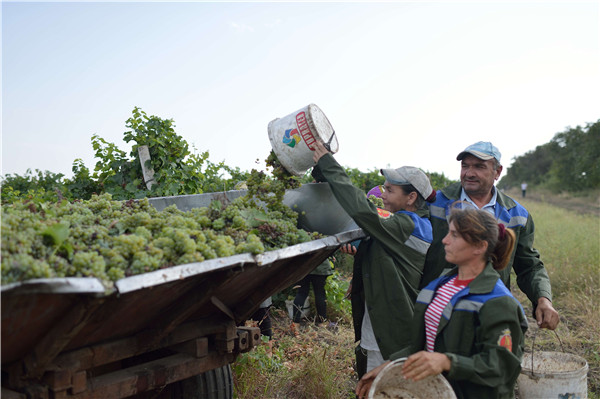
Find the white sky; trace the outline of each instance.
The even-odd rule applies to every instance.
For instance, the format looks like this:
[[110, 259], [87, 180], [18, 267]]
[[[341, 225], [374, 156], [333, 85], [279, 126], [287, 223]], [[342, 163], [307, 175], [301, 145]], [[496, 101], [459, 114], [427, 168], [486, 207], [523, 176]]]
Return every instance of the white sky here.
[[334, 2], [330, 3], [102, 2], [31, 3], [2, 1], [2, 174], [24, 174], [28, 168], [63, 173], [70, 178], [73, 160], [80, 157], [92, 171], [95, 164], [90, 138], [94, 133], [130, 152], [130, 145], [123, 142], [125, 123], [137, 105], [149, 115], [175, 120], [175, 131], [200, 151], [209, 151], [211, 160], [248, 170], [262, 167], [271, 148], [267, 133], [267, 123], [312, 103], [319, 105], [332, 123], [341, 147], [335, 158], [343, 165], [367, 171], [381, 167], [411, 165], [458, 180], [459, 164], [454, 157], [474, 141], [492, 141], [502, 151], [505, 168], [514, 158], [550, 141], [557, 132], [600, 119], [600, 2], [437, 1], [368, 3]]

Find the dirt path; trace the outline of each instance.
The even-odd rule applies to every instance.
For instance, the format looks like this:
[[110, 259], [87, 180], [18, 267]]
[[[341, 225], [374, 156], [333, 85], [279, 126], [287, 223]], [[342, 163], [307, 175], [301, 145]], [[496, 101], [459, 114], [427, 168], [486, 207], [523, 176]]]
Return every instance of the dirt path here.
[[[600, 218], [600, 192], [598, 191], [585, 196], [577, 197], [561, 193], [557, 194], [547, 191], [540, 191], [535, 189], [528, 189], [526, 193], [526, 198], [529, 200], [543, 202], [563, 208], [582, 214], [594, 215]], [[518, 201], [521, 199], [521, 191], [518, 189], [512, 189], [504, 191], [509, 195]]]

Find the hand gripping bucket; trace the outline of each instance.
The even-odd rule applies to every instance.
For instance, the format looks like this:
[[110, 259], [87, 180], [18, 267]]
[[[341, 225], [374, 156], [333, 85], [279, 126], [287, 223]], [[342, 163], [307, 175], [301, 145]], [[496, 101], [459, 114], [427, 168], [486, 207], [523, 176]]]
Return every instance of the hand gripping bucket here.
[[456, 396], [448, 381], [440, 374], [428, 377], [419, 381], [408, 380], [403, 377], [401, 372], [402, 366], [406, 358], [402, 358], [388, 364], [378, 375], [373, 382], [368, 394], [368, 399], [456, 399]]
[[[532, 352], [524, 354], [521, 365], [522, 369], [517, 381], [519, 397], [521, 399], [536, 399], [555, 398], [582, 399], [587, 398], [587, 379], [588, 365], [586, 360], [578, 355], [561, 352], [534, 352], [532, 343]], [[535, 343], [535, 334], [533, 340]]]
[[321, 109], [313, 103], [303, 108], [282, 118], [278, 118], [270, 122], [268, 126], [268, 133], [272, 148], [282, 166], [292, 175], [301, 176], [310, 168], [315, 165], [313, 158], [314, 144], [316, 140], [320, 140], [329, 146], [330, 151], [335, 154], [338, 150], [338, 142], [333, 127]]

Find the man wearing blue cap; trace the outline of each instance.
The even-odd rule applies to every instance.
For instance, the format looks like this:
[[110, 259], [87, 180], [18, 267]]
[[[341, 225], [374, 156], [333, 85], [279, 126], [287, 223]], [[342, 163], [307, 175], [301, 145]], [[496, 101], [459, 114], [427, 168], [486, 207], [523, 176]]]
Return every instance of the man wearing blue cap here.
[[559, 322], [558, 312], [553, 308], [550, 281], [538, 251], [533, 248], [534, 236], [534, 223], [528, 211], [520, 204], [494, 187], [494, 182], [499, 178], [503, 168], [500, 162], [501, 155], [498, 149], [490, 142], [476, 142], [458, 154], [457, 160], [461, 161], [460, 183], [455, 183], [437, 192], [436, 201], [430, 205], [430, 217], [433, 229], [433, 241], [427, 255], [424, 272], [420, 286], [422, 288], [450, 267], [445, 258], [444, 246], [441, 242], [448, 232], [447, 214], [453, 203], [463, 201], [494, 214], [499, 224], [512, 229], [516, 233], [517, 243], [513, 251], [512, 260], [507, 267], [500, 272], [502, 280], [506, 286], [510, 288], [510, 270], [512, 265], [517, 277], [517, 285], [528, 297], [533, 305], [533, 311], [539, 327], [554, 330]]

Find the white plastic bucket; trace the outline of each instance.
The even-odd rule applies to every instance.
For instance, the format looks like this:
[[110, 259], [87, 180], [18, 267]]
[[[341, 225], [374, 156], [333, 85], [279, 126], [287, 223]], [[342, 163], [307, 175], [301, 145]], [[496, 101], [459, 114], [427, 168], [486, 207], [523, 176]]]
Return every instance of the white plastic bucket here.
[[433, 398], [440, 399], [456, 399], [456, 396], [449, 382], [440, 374], [428, 377], [419, 381], [406, 380], [403, 376], [401, 370], [404, 362], [407, 358], [401, 358], [387, 365], [378, 375], [373, 382], [368, 394], [368, 399], [429, 399]]
[[[304, 304], [300, 310], [300, 314], [302, 319], [308, 318], [310, 311], [310, 296], [307, 296], [306, 300], [305, 300]], [[285, 302], [289, 317], [293, 320], [294, 308], [294, 301], [292, 300], [286, 300]]]
[[291, 114], [271, 121], [268, 126], [268, 133], [272, 148], [282, 166], [292, 175], [301, 176], [310, 168], [315, 165], [313, 158], [314, 144], [317, 139], [329, 144], [332, 153], [337, 153], [339, 146], [333, 127], [321, 109], [314, 104], [309, 105]]
[[522, 369], [517, 381], [520, 399], [564, 398], [575, 399], [587, 399], [587, 379], [588, 365], [586, 359], [573, 354], [558, 352], [537, 352], [533, 353], [533, 362], [531, 353], [525, 353], [522, 360]]

